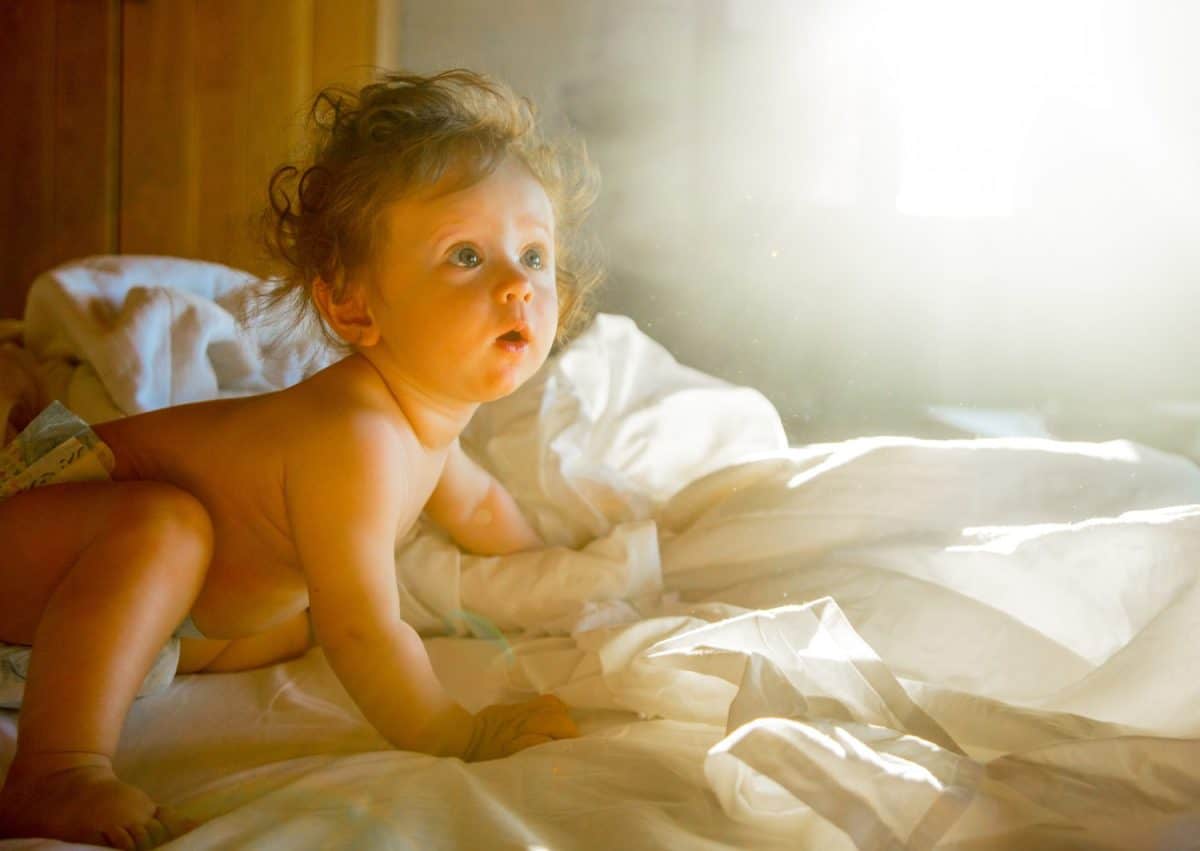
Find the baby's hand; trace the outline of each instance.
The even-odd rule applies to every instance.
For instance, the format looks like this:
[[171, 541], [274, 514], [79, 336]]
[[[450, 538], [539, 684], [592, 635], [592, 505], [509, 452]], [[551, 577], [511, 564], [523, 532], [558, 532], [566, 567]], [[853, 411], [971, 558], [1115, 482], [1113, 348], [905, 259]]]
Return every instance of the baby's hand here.
[[569, 715], [567, 705], [553, 695], [544, 695], [518, 704], [497, 704], [486, 707], [473, 715], [473, 726], [470, 743], [463, 758], [467, 761], [481, 761], [505, 757], [529, 747], [559, 739], [578, 737], [579, 731]]

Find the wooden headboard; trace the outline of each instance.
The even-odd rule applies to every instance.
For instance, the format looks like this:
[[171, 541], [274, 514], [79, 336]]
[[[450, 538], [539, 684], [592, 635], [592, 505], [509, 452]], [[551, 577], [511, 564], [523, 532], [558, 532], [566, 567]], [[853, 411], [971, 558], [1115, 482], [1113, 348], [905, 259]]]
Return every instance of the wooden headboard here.
[[0, 155], [0, 317], [20, 317], [27, 288], [36, 274], [67, 259], [97, 253], [154, 253], [212, 260], [263, 274], [269, 270], [253, 226], [266, 201], [266, 184], [273, 168], [293, 155], [303, 138], [302, 120], [316, 90], [332, 82], [359, 84], [373, 76], [377, 41], [377, 0], [10, 0], [0, 4], [0, 49], [7, 63], [0, 87], [5, 116]]

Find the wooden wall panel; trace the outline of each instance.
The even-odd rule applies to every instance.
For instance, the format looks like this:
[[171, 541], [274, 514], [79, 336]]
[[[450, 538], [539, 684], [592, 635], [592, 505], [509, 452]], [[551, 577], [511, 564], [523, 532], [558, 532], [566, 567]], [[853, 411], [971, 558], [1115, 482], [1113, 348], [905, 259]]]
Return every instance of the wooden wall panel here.
[[376, 53], [379, 12], [375, 0], [316, 0], [314, 7], [313, 82], [317, 87], [335, 82], [360, 86], [373, 78], [377, 61]]
[[270, 172], [286, 158], [300, 136], [299, 106], [308, 98], [311, 75], [311, 4], [284, 0], [264, 0], [249, 6], [242, 4], [224, 21], [204, 15], [198, 22], [202, 45], [214, 48], [213, 54], [199, 57], [196, 85], [198, 136], [202, 141], [198, 173], [204, 177], [203, 195], [220, 203], [200, 204], [200, 219], [196, 255], [262, 273], [266, 261], [258, 242], [256, 224], [267, 199], [266, 187]]
[[55, 157], [56, 165], [54, 177], [55, 217], [54, 262], [92, 253], [108, 253], [116, 250], [118, 237], [120, 101], [120, 0], [57, 0], [56, 8]]
[[98, 253], [154, 253], [215, 260], [263, 274], [268, 272], [255, 225], [266, 203], [266, 183], [274, 167], [295, 156], [302, 140], [305, 111], [317, 89], [334, 82], [361, 83], [370, 78], [376, 58], [377, 0], [0, 0], [0, 52], [6, 62], [0, 83], [5, 132], [0, 135], [0, 317], [19, 317], [27, 288], [37, 273], [71, 258]]
[[0, 77], [0, 97], [6, 117], [0, 160], [0, 225], [0, 257], [2, 261], [3, 287], [0, 291], [0, 308], [5, 316], [19, 316], [30, 277], [50, 262], [52, 251], [53, 207], [53, 150], [54, 14], [52, 6], [31, 2], [0, 5], [0, 50], [6, 58], [16, 55], [19, 59], [11, 63]]
[[0, 102], [5, 114], [4, 131], [0, 136], [0, 317], [19, 317], [23, 311], [25, 292], [37, 273], [73, 257], [116, 250], [116, 158], [118, 102], [117, 72], [120, 0], [10, 0], [0, 4], [0, 55], [5, 56], [5, 70], [0, 76]]
[[303, 139], [305, 109], [318, 88], [338, 79], [356, 83], [368, 78], [375, 59], [375, 0], [126, 0], [123, 31], [125, 115], [122, 128], [122, 196], [120, 250], [126, 253], [158, 253], [213, 260], [266, 275], [270, 270], [258, 238], [257, 221], [267, 202], [266, 185], [273, 168], [294, 156]]
[[194, 254], [197, 226], [198, 187], [196, 165], [195, 107], [192, 86], [196, 57], [194, 2], [124, 2], [122, 26], [122, 81], [120, 253]]

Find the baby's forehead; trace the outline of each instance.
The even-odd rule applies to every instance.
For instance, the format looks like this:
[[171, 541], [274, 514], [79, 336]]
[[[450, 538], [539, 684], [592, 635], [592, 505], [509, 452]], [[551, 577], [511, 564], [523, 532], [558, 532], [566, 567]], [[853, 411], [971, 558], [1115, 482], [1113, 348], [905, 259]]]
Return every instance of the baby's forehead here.
[[410, 238], [430, 236], [455, 225], [466, 225], [511, 222], [523, 228], [540, 228], [553, 234], [555, 221], [553, 205], [541, 184], [532, 174], [507, 169], [500, 175], [498, 170], [472, 182], [442, 180], [437, 183], [413, 187], [384, 203], [380, 213], [388, 231], [400, 231]]

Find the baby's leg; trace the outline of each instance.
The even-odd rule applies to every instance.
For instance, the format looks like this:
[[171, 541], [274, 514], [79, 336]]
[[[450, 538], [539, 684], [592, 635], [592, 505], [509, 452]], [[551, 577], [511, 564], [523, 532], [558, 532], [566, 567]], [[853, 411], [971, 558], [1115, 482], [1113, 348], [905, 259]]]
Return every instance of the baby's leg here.
[[48, 486], [17, 494], [0, 505], [0, 634], [0, 640], [34, 645], [19, 722], [16, 756], [0, 793], [0, 835], [45, 837], [126, 847], [163, 841], [172, 830], [146, 794], [115, 779], [111, 764], [125, 715], [156, 655], [188, 612], [202, 586], [212, 549], [212, 530], [207, 513], [199, 502], [178, 488], [154, 482], [91, 482]]

